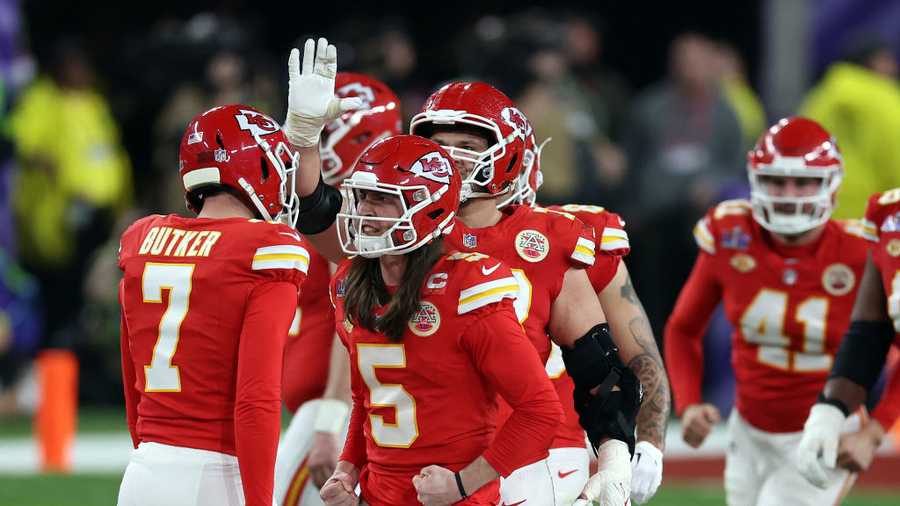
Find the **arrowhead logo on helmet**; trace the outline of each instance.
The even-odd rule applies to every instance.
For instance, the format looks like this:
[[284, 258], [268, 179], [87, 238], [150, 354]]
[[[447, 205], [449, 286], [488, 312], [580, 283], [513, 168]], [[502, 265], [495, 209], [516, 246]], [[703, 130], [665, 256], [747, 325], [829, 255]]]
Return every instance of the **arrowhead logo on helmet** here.
[[261, 136], [271, 134], [280, 130], [279, 124], [271, 118], [263, 114], [256, 111], [241, 109], [235, 116], [241, 130], [249, 131], [252, 135]]
[[452, 173], [452, 168], [449, 161], [436, 151], [425, 155], [415, 162], [410, 169], [412, 173], [439, 183], [449, 184], [449, 178]]
[[501, 115], [502, 119], [516, 131], [516, 135], [524, 139], [526, 137], [531, 134], [531, 126], [525, 118], [524, 114], [515, 107], [507, 107], [502, 110]]
[[338, 88], [335, 92], [337, 96], [344, 97], [358, 97], [362, 99], [364, 109], [372, 108], [370, 107], [375, 100], [375, 93], [371, 87], [358, 82], [351, 82]]

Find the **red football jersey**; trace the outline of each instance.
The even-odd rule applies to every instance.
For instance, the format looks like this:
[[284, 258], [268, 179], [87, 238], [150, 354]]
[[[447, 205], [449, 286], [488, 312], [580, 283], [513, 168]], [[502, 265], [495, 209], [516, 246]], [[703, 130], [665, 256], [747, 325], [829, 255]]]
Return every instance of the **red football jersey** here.
[[[872, 259], [881, 274], [885, 293], [887, 297], [889, 317], [893, 320], [894, 328], [898, 334], [893, 345], [900, 347], [900, 188], [873, 195], [869, 200], [863, 225], [866, 237], [875, 243], [872, 249]], [[885, 429], [889, 430], [900, 414], [900, 372], [895, 370], [893, 376], [873, 414]]]
[[[537, 356], [518, 323], [512, 303], [519, 287], [510, 269], [497, 260], [478, 253], [453, 253], [443, 258], [432, 269], [420, 294], [420, 305], [401, 341], [393, 341], [383, 335], [349, 323], [344, 312], [345, 279], [351, 260], [341, 264], [332, 282], [332, 294], [336, 304], [336, 315], [344, 328], [339, 332], [350, 353], [353, 407], [347, 441], [341, 458], [361, 468], [362, 497], [371, 505], [416, 504], [416, 493], [410, 479], [424, 467], [434, 464], [458, 471], [483, 454], [490, 464], [504, 476], [524, 465], [545, 458], [554, 430], [562, 415], [557, 398]], [[495, 426], [498, 393], [517, 409], [498, 433]], [[496, 485], [484, 488], [496, 494]]]
[[520, 288], [515, 304], [516, 313], [542, 360], [546, 361], [550, 353], [550, 340], [547, 328], [552, 303], [561, 291], [565, 272], [572, 267], [588, 267], [594, 264], [595, 258], [594, 230], [570, 214], [525, 206], [509, 206], [502, 210], [504, 217], [495, 226], [473, 229], [458, 221], [446, 240], [450, 247], [463, 251], [477, 251], [502, 261], [511, 268]]
[[299, 295], [299, 302], [284, 351], [283, 398], [286, 406], [292, 413], [307, 401], [319, 398], [323, 395], [327, 381], [331, 350], [335, 333], [335, 319], [328, 293], [328, 289], [331, 278], [331, 264], [304, 240], [310, 259], [308, 276]]
[[694, 233], [701, 252], [666, 327], [665, 351], [678, 413], [691, 404], [701, 402], [702, 357], [702, 337], [711, 314], [721, 299], [727, 316], [734, 328], [732, 360], [737, 382], [736, 408], [751, 425], [764, 431], [781, 433], [800, 431], [808, 413], [827, 377], [841, 339], [849, 324], [850, 315], [867, 255], [868, 243], [862, 236], [860, 225], [828, 221], [822, 235], [815, 243], [797, 247], [781, 246], [752, 219], [750, 203], [744, 199], [722, 202], [697, 223]]
[[[575, 389], [562, 364], [561, 351], [553, 345], [548, 332], [551, 306], [561, 291], [565, 273], [570, 267], [591, 268], [595, 263], [595, 230], [569, 213], [520, 205], [503, 208], [504, 217], [495, 226], [473, 229], [458, 222], [448, 237], [448, 243], [463, 251], [476, 250], [501, 260], [510, 266], [519, 284], [519, 293], [515, 305], [519, 320], [545, 364], [548, 375], [558, 381], [561, 402], [566, 413], [566, 420], [558, 426], [552, 448], [584, 446], [584, 434], [575, 414], [571, 391]], [[498, 421], [504, 420], [511, 411], [501, 401]]]
[[271, 504], [272, 475], [279, 428], [281, 367], [281, 353], [310, 257], [296, 233], [287, 226], [242, 218], [204, 219], [154, 215], [138, 220], [121, 236], [119, 265], [123, 272], [121, 284], [123, 374], [129, 426], [135, 442], [153, 442], [225, 453], [238, 456], [247, 504]]
[[[586, 269], [594, 290], [599, 294], [611, 282], [615, 275], [621, 260], [630, 250], [627, 234], [624, 229], [624, 222], [620, 216], [601, 207], [590, 205], [571, 204], [562, 206], [549, 206], [550, 210], [572, 214], [587, 225], [593, 228], [599, 250], [594, 263]], [[545, 367], [562, 403], [566, 421], [560, 428], [552, 448], [579, 447], [585, 446], [585, 436], [573, 403], [574, 382], [565, 370], [561, 349], [553, 343], [550, 357], [547, 361]]]
[[549, 206], [548, 209], [573, 215], [587, 225], [593, 228], [599, 250], [594, 263], [586, 270], [596, 293], [600, 293], [612, 280], [623, 257], [630, 253], [630, 246], [623, 219], [617, 214], [599, 206], [574, 204], [560, 206]]

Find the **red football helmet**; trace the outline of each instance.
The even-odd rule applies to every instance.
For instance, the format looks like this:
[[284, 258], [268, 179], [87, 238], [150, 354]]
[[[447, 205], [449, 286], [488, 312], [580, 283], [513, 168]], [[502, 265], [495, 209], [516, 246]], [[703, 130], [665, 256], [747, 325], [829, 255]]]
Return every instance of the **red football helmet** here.
[[499, 90], [483, 82], [455, 82], [444, 86], [430, 96], [419, 113], [411, 119], [410, 134], [430, 137], [437, 127], [444, 125], [462, 125], [484, 129], [492, 141], [484, 152], [480, 152], [454, 147], [444, 146], [445, 150], [458, 162], [467, 162], [474, 165], [474, 169], [463, 178], [463, 198], [500, 196], [510, 190], [521, 172], [524, 160], [526, 139], [532, 135], [532, 129], [524, 114], [516, 108], [511, 100]]
[[[347, 212], [338, 215], [340, 222], [338, 229], [340, 242], [345, 254], [374, 258], [385, 254], [401, 255], [414, 250], [449, 231], [460, 202], [461, 178], [448, 154], [437, 144], [427, 139], [410, 135], [400, 135], [378, 141], [361, 155], [351, 176], [342, 183], [341, 188], [348, 205]], [[380, 192], [399, 199], [402, 209], [401, 217], [396, 218], [365, 216], [359, 213], [359, 190], [370, 192]], [[364, 235], [363, 225], [374, 222], [390, 223], [391, 227], [379, 236]]]
[[320, 149], [323, 179], [327, 184], [337, 185], [350, 174], [356, 161], [364, 150], [380, 139], [402, 133], [402, 123], [399, 100], [391, 89], [380, 81], [363, 74], [340, 72], [336, 75], [335, 93], [339, 98], [360, 97], [364, 102], [364, 108], [355, 111], [347, 112], [325, 125], [321, 138]]
[[497, 207], [499, 210], [513, 203], [535, 207], [537, 192], [540, 187], [543, 183], [543, 176], [540, 166], [540, 161], [541, 153], [546, 144], [552, 140], [550, 137], [537, 146], [535, 137], [532, 133], [528, 138], [526, 142], [525, 157], [523, 161], [523, 171], [515, 182], [514, 191], [500, 202]]
[[[836, 201], [835, 194], [839, 187], [843, 176], [842, 159], [836, 143], [832, 135], [816, 122], [803, 117], [791, 117], [780, 120], [761, 136], [756, 145], [748, 154], [748, 171], [751, 188], [751, 201], [755, 220], [766, 229], [780, 234], [799, 234], [824, 224], [830, 217]], [[786, 196], [772, 195], [764, 179], [773, 177], [815, 178], [819, 180], [818, 190], [813, 196]]]
[[189, 209], [197, 214], [201, 209], [203, 189], [213, 186], [224, 186], [232, 189], [234, 194], [242, 199], [249, 208], [257, 210], [264, 219], [284, 221], [292, 226], [296, 224], [299, 200], [294, 191], [294, 180], [299, 157], [291, 148], [278, 123], [253, 107], [237, 104], [216, 107], [198, 115], [189, 124], [180, 144], [179, 165]]

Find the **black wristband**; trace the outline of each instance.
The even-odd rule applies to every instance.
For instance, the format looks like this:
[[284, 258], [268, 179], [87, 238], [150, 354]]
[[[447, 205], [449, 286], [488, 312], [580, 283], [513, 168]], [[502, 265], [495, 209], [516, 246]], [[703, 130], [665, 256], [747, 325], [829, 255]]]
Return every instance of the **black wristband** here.
[[460, 493], [462, 498], [467, 498], [468, 496], [463, 486], [460, 474], [459, 472], [455, 472], [454, 474], [459, 493]]
[[830, 398], [825, 398], [824, 393], [820, 393], [817, 399], [817, 403], [821, 403], [826, 404], [833, 406], [837, 408], [843, 413], [845, 417], [849, 416], [849, 410], [846, 404], [838, 399]]

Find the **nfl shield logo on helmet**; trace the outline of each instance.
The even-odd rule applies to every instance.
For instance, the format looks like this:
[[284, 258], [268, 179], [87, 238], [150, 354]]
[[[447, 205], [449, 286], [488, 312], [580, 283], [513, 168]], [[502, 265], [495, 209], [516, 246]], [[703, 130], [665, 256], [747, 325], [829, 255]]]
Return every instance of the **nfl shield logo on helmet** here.
[[463, 245], [467, 248], [471, 249], [477, 247], [477, 238], [474, 234], [463, 233]]
[[413, 315], [408, 324], [410, 331], [414, 334], [421, 337], [425, 337], [433, 335], [440, 328], [441, 318], [438, 309], [434, 304], [426, 301], [421, 301], [418, 309]]
[[540, 262], [549, 254], [549, 242], [546, 236], [535, 230], [523, 230], [516, 235], [515, 240], [515, 247], [520, 257], [529, 262]]

